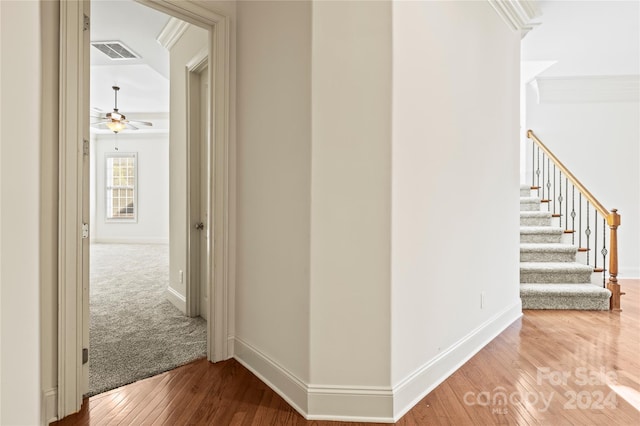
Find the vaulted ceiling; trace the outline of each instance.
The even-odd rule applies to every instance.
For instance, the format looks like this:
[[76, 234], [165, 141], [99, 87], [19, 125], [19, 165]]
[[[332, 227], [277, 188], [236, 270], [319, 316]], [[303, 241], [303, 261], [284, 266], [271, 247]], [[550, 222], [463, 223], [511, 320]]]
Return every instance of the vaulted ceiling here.
[[111, 86], [118, 85], [121, 89], [118, 95], [118, 106], [122, 113], [167, 113], [169, 109], [169, 52], [157, 42], [156, 38], [169, 20], [169, 16], [130, 0], [91, 0], [91, 41], [120, 41], [140, 57], [136, 59], [113, 60], [94, 47], [90, 47], [91, 55], [91, 79], [90, 106], [106, 112], [111, 111], [114, 105], [114, 93]]

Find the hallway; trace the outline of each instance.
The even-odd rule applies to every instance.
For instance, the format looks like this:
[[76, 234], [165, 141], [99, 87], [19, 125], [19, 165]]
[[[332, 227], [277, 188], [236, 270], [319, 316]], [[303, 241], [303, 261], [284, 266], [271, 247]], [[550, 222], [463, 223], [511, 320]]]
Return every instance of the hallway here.
[[[513, 324], [422, 400], [395, 424], [400, 425], [514, 425], [537, 424], [572, 425], [634, 425], [640, 423], [638, 340], [640, 332], [640, 280], [621, 280], [623, 290], [622, 311], [524, 311], [524, 317]], [[201, 360], [158, 376], [93, 397], [84, 403], [82, 412], [54, 424], [59, 425], [149, 424], [282, 425], [347, 426], [364, 423], [306, 421], [281, 398], [235, 360], [212, 364]]]

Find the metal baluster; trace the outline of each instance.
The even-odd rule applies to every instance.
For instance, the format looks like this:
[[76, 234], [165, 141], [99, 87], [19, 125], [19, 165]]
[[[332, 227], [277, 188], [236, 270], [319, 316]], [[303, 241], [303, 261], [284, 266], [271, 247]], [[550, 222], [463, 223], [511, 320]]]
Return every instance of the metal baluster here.
[[597, 211], [594, 207], [594, 270], [597, 269], [597, 259], [598, 257], [596, 252], [598, 243], [597, 242], [598, 235], [597, 222], [598, 224], [597, 215]]
[[[578, 232], [579, 240], [578, 244], [581, 249], [582, 247], [581, 239], [582, 237], [582, 212], [581, 208], [582, 202], [581, 204], [582, 199], [582, 195], [579, 191], [579, 204], [578, 215], [579, 223]], [[575, 232], [575, 227], [574, 230]]]
[[543, 152], [542, 157], [542, 170], [541, 168], [542, 174], [541, 172], [542, 180], [540, 187], [542, 190], [540, 196], [541, 199], [545, 199], [545, 184], [544, 186], [545, 180], [545, 155]]
[[[565, 229], [568, 230], [568, 219], [569, 215], [568, 208], [568, 199], [567, 202], [565, 204]], [[568, 178], [565, 178], [565, 194], [568, 198]]]
[[553, 214], [556, 214], [556, 166], [554, 162], [553, 167]]
[[572, 210], [571, 214], [572, 220], [572, 228], [570, 229], [574, 230], [572, 234], [572, 245], [575, 245], [575, 222], [576, 213], [575, 208], [575, 186], [572, 185]]
[[539, 147], [535, 147], [537, 148], [537, 166], [536, 171], [537, 181], [536, 185], [538, 188], [538, 194], [540, 197], [540, 176], [541, 172], [540, 167], [540, 149]]
[[[550, 178], [551, 171], [550, 164], [550, 160], [551, 159], [547, 158], [547, 185], [546, 183], [547, 189], [547, 203], [548, 211], [552, 210], [551, 209], [550, 203], [551, 193], [551, 176]], [[555, 168], [555, 163], [554, 166]]]
[[559, 205], [559, 209], [558, 211], [560, 215], [559, 220], [559, 225], [561, 228], [562, 222], [562, 204], [564, 199], [562, 193], [562, 171], [560, 170], [558, 175], [559, 179], [559, 194], [558, 199]]
[[607, 272], [606, 265], [606, 257], [608, 253], [606, 246], [606, 218], [603, 218], [603, 247], [601, 251], [601, 253], [603, 257], [603, 287], [606, 287], [606, 270]]
[[591, 229], [590, 231], [589, 212], [589, 207], [590, 203], [587, 199], [586, 210], [586, 230], [585, 228], [587, 255], [587, 265], [589, 265], [589, 259], [590, 241]]
[[534, 186], [535, 186], [535, 174], [536, 170], [535, 165], [535, 151], [536, 145], [534, 141], [533, 140], [531, 141], [532, 145], [532, 178], [531, 185]]

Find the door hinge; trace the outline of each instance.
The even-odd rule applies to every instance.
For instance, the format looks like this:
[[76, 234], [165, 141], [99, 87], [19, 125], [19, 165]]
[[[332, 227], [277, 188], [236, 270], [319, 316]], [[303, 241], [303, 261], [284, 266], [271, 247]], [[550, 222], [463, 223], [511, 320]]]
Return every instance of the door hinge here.
[[89, 16], [85, 14], [84, 16], [83, 23], [83, 31], [86, 31], [90, 29], [90, 18]]
[[82, 239], [85, 239], [89, 237], [89, 224], [85, 223], [83, 223], [82, 226]]
[[88, 362], [89, 356], [88, 348], [83, 348], [82, 351], [82, 364], [86, 364]]
[[85, 139], [83, 141], [83, 154], [84, 156], [88, 156], [90, 152], [90, 150], [89, 141]]

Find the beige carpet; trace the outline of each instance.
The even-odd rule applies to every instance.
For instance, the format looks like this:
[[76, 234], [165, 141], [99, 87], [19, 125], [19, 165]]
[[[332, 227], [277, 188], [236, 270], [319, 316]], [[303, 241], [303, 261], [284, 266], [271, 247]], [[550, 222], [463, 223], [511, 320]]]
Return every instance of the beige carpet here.
[[206, 356], [206, 321], [201, 318], [187, 318], [166, 299], [164, 293], [168, 283], [169, 276], [168, 245], [109, 244], [91, 244], [90, 292], [90, 362], [89, 395], [94, 395], [174, 368], [202, 357]]

